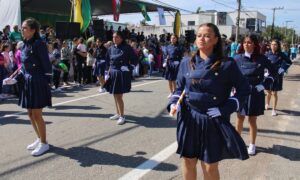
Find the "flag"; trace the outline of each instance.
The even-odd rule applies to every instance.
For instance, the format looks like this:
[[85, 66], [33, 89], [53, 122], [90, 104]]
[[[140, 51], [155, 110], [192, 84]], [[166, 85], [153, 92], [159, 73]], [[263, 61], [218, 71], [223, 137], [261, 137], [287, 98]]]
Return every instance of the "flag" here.
[[147, 13], [146, 9], [146, 5], [141, 3], [138, 3], [138, 4], [141, 9], [142, 14], [145, 20], [147, 21], [151, 21], [151, 20], [148, 14]]
[[83, 21], [81, 7], [81, 0], [74, 0], [74, 22], [76, 22], [80, 23], [80, 29], [82, 29], [83, 25]]
[[160, 25], [166, 25], [166, 20], [164, 14], [164, 9], [163, 8], [159, 8], [158, 6], [157, 11], [158, 9], [159, 19]]
[[92, 18], [91, 15], [91, 11], [90, 0], [82, 0], [82, 4], [81, 8], [82, 10], [83, 26], [81, 30], [83, 32], [85, 32], [89, 25]]
[[112, 4], [113, 16], [114, 21], [119, 21], [120, 9], [122, 4], [122, 0], [112, 0]]
[[91, 19], [91, 13], [90, 0], [74, 0], [74, 22], [76, 22], [80, 23], [80, 31], [82, 32], [86, 31], [86, 30], [90, 23]]
[[177, 35], [179, 38], [180, 34], [181, 22], [181, 16], [179, 11], [177, 11], [175, 15], [174, 28], [173, 30], [175, 35]]

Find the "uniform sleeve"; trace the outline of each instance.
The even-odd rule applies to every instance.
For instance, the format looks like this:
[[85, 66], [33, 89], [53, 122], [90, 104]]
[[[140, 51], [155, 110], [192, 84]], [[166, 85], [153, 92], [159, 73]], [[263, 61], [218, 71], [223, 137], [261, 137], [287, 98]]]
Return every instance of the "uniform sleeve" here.
[[186, 81], [184, 75], [184, 74], [186, 70], [184, 69], [188, 68], [186, 66], [186, 61], [181, 61], [181, 63], [179, 67], [179, 70], [177, 75], [176, 84], [176, 89], [172, 96], [171, 97], [167, 106], [167, 110], [170, 111], [170, 107], [172, 104], [176, 104], [185, 88], [185, 85]]
[[281, 66], [281, 68], [283, 68], [286, 72], [288, 69], [292, 64], [292, 62], [289, 57], [288, 58], [285, 54], [281, 53], [281, 57], [283, 58], [283, 62]]
[[42, 67], [42, 69], [44, 73], [44, 74], [49, 82], [50, 82], [52, 74], [52, 68], [49, 58], [48, 51], [46, 45], [46, 44], [41, 41], [36, 41], [38, 42], [37, 44], [37, 48], [36, 53], [37, 51], [37, 57], [38, 57]]
[[231, 81], [232, 85], [236, 90], [236, 91], [235, 95], [229, 98], [228, 99], [220, 108], [219, 106], [220, 111], [223, 116], [228, 116], [232, 113], [240, 110], [241, 107], [243, 107], [243, 105], [247, 97], [249, 96], [250, 92], [250, 86], [247, 79], [242, 74], [235, 61], [231, 61], [230, 68], [228, 69], [230, 74], [229, 78]]
[[268, 71], [271, 76], [272, 77], [276, 77], [277, 72], [275, 67], [271, 64], [271, 61], [267, 59], [267, 57], [263, 55], [264, 59], [264, 63], [265, 67]]
[[165, 50], [163, 54], [165, 60], [167, 58], [169, 54], [168, 49], [168, 45], [167, 47], [166, 45]]
[[110, 66], [110, 56], [111, 48], [109, 48], [106, 53], [105, 57], [106, 65], [106, 70], [108, 70]]

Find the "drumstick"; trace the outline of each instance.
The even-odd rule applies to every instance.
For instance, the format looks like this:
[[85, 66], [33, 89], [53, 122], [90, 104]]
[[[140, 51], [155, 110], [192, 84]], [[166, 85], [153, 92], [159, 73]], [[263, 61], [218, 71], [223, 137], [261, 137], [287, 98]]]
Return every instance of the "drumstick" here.
[[176, 108], [179, 104], [180, 106], [180, 102], [181, 103], [183, 99], [185, 94], [185, 89], [181, 94], [179, 99], [178, 100], [176, 104]]
[[179, 106], [183, 99], [185, 95], [185, 90], [181, 93], [180, 97], [177, 102], [174, 109], [171, 108], [170, 115], [173, 116], [174, 116], [177, 110], [178, 105]]
[[20, 71], [21, 67], [19, 67], [14, 73], [10, 75], [9, 79], [13, 79], [11, 78], [15, 77], [15, 74], [16, 76], [19, 71]]

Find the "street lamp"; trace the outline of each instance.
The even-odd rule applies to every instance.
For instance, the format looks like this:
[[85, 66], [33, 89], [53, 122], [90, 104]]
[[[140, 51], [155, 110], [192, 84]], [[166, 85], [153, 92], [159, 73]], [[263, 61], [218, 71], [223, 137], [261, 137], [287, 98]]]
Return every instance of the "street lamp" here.
[[287, 26], [289, 22], [293, 22], [294, 21], [288, 20], [284, 22], [286, 22], [285, 37], [287, 36]]

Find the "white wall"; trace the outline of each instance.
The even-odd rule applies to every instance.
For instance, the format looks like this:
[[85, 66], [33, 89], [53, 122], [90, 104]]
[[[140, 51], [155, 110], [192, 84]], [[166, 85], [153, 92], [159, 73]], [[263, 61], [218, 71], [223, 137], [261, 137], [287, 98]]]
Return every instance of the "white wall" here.
[[11, 28], [15, 25], [19, 25], [19, 28], [21, 28], [21, 11], [20, 0], [0, 0], [0, 32], [6, 25], [10, 25], [11, 27]]
[[[240, 15], [240, 27], [246, 27], [246, 19], [251, 18], [253, 18], [261, 20], [265, 22], [266, 22], [266, 16], [265, 16], [257, 11], [242, 11]], [[229, 12], [227, 15], [228, 19], [227, 17], [227, 22], [228, 24], [226, 25], [235, 25], [236, 23], [237, 12], [236, 11], [234, 12]]]

